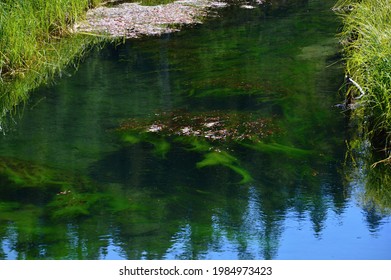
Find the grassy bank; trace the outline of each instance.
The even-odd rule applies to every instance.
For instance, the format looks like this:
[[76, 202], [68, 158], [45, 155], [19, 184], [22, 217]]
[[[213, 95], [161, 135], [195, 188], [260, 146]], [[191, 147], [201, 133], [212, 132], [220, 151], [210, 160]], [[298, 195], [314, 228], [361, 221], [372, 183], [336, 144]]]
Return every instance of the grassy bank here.
[[4, 122], [3, 117], [11, 111], [21, 102], [27, 99], [27, 93], [31, 90], [52, 78], [54, 74], [59, 72], [77, 57], [81, 55], [89, 46], [96, 42], [96, 38], [70, 35], [68, 29], [69, 25], [85, 16], [88, 8], [99, 4], [103, 0], [33, 0], [29, 1], [17, 0], [1, 0], [0, 5], [0, 130], [4, 129]]
[[[87, 9], [104, 3], [108, 5], [108, 0], [33, 0], [29, 1], [17, 0], [1, 0], [0, 5], [0, 131], [4, 131], [8, 117], [10, 112], [15, 112], [21, 102], [27, 100], [30, 91], [52, 79], [55, 74], [60, 74], [63, 69], [78, 58], [83, 57], [83, 53], [98, 42], [108, 42], [108, 37], [85, 35], [89, 32], [71, 33], [69, 27], [85, 18]], [[142, 0], [142, 5], [155, 5], [170, 2], [174, 0]], [[111, 0], [109, 6], [114, 6], [121, 3], [134, 1]], [[176, 13], [175, 9], [168, 14]]]
[[0, 71], [2, 79], [20, 75], [28, 70], [37, 68], [37, 65], [53, 62], [49, 60], [48, 53], [55, 51], [55, 43], [59, 37], [63, 37], [67, 35], [67, 27], [75, 21], [84, 15], [88, 7], [98, 4], [102, 0], [55, 0], [51, 1], [43, 0], [23, 1], [19, 0], [1, 0], [0, 5]]
[[[347, 92], [347, 97], [354, 105], [354, 114], [363, 117], [364, 130], [366, 134], [375, 146], [382, 149], [389, 150], [391, 137], [391, 0], [339, 0], [334, 8], [337, 13], [343, 17], [343, 29], [340, 35], [340, 40], [343, 46], [346, 65], [346, 73], [350, 79], [349, 88]], [[386, 156], [390, 162], [389, 151]]]

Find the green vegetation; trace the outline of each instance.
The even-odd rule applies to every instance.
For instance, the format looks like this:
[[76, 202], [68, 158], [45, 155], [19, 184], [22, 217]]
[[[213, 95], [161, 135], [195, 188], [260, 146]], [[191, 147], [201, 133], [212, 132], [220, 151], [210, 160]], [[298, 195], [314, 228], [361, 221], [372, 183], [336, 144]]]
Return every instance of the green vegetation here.
[[53, 64], [52, 58], [57, 52], [56, 44], [58, 39], [67, 35], [69, 26], [84, 15], [87, 8], [102, 1], [96, 0], [64, 0], [48, 1], [44, 0], [26, 1], [3, 0], [0, 4], [0, 54], [1, 52], [0, 66], [2, 77], [23, 75], [23, 73], [31, 69], [37, 70], [37, 65]]
[[[365, 134], [367, 134], [375, 146], [381, 145], [381, 148], [389, 149], [390, 145], [391, 125], [391, 6], [389, 0], [339, 0], [334, 8], [335, 11], [343, 17], [343, 29], [340, 35], [340, 40], [343, 45], [346, 65], [346, 73], [353, 80], [347, 92], [347, 98], [355, 103], [355, 115], [365, 117]], [[391, 160], [390, 154], [386, 154], [386, 157]], [[362, 91], [358, 90], [361, 86]]]
[[[171, 146], [169, 141], [173, 141], [177, 143], [183, 144], [187, 147], [190, 146], [189, 150], [202, 154], [205, 158], [196, 164], [197, 168], [201, 168], [220, 165], [230, 169], [242, 177], [241, 183], [246, 183], [252, 180], [250, 173], [242, 167], [239, 160], [231, 154], [232, 150], [232, 144], [238, 144], [248, 148], [252, 148], [260, 143], [261, 139], [269, 139], [279, 130], [272, 124], [270, 119], [261, 118], [249, 113], [245, 113], [212, 111], [201, 113], [190, 113], [182, 111], [172, 112], [157, 114], [151, 119], [130, 119], [123, 123], [119, 129], [120, 136], [125, 143], [136, 144], [140, 142], [146, 142], [152, 144], [156, 155], [163, 157], [169, 152]], [[277, 150], [291, 149], [296, 152], [295, 148], [277, 146]]]
[[64, 0], [48, 1], [44, 0], [22, 1], [3, 0], [0, 4], [0, 110], [0, 118], [4, 117], [14, 107], [27, 99], [29, 91], [46, 82], [72, 62], [86, 51], [90, 45], [97, 42], [98, 38], [76, 35], [71, 36], [69, 26], [77, 20], [83, 17], [88, 7], [99, 4], [102, 0]]

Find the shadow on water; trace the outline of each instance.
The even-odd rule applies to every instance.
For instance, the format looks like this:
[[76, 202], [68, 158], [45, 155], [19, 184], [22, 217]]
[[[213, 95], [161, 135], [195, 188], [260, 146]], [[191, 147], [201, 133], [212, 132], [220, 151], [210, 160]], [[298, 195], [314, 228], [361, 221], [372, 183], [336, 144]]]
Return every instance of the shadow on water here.
[[[385, 190], [376, 183], [378, 175], [361, 177], [362, 165], [346, 161], [345, 128], [344, 117], [333, 105], [339, 102], [338, 91], [343, 71], [338, 63], [337, 44], [334, 38], [338, 23], [330, 10], [333, 1], [274, 1], [254, 9], [242, 9], [237, 6], [231, 6], [220, 11], [222, 17], [211, 19], [203, 25], [172, 35], [126, 42], [119, 46], [111, 46], [92, 54], [72, 77], [59, 80], [56, 86], [40, 89], [26, 105], [23, 116], [9, 133], [0, 140], [0, 182], [3, 186], [0, 195], [0, 258], [7, 259], [338, 259], [381, 259], [390, 258], [388, 234], [390, 201]], [[386, 195], [377, 196], [379, 187]]]

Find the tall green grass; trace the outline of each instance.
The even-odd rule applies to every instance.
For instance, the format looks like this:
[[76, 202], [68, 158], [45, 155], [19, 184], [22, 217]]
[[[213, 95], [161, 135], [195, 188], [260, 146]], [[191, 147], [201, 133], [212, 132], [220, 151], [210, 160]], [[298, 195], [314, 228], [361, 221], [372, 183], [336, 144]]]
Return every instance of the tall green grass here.
[[[343, 17], [343, 28], [340, 34], [340, 40], [343, 45], [346, 65], [346, 72], [365, 92], [364, 96], [357, 90], [357, 86], [351, 84], [347, 94], [353, 97], [353, 101], [361, 105], [356, 111], [356, 113], [365, 117], [365, 125], [366, 133], [376, 146], [381, 142], [381, 148], [390, 149], [391, 129], [391, 0], [339, 0], [335, 5], [334, 10]], [[363, 96], [359, 99], [354, 99], [359, 95]]]
[[0, 131], [4, 131], [10, 115], [19, 104], [28, 99], [28, 92], [51, 79], [56, 73], [60, 73], [63, 68], [80, 56], [100, 39], [89, 36], [70, 34], [69, 29], [70, 25], [85, 16], [87, 8], [100, 4], [103, 0], [0, 0]]
[[37, 64], [47, 63], [47, 53], [55, 50], [53, 44], [58, 38], [66, 35], [69, 25], [82, 17], [85, 13], [87, 8], [94, 4], [98, 4], [98, 0], [93, 1], [89, 0], [54, 0], [50, 1], [44, 0], [2, 0], [0, 3], [0, 65], [1, 77], [8, 77], [18, 75], [30, 69], [37, 68]]

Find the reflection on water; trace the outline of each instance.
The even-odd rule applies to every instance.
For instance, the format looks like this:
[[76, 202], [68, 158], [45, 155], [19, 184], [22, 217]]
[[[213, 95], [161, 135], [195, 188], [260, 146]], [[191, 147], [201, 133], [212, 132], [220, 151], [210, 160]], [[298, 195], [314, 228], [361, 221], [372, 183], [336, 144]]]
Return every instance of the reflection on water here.
[[[222, 10], [220, 18], [212, 19], [204, 25], [165, 37], [130, 41], [120, 46], [111, 46], [92, 54], [72, 77], [62, 79], [55, 85], [35, 92], [15, 126], [0, 139], [0, 258], [7, 259], [390, 259], [390, 203], [386, 172], [373, 173], [361, 162], [352, 163], [346, 153], [344, 116], [333, 105], [338, 103], [338, 91], [343, 71], [337, 63], [337, 43], [333, 40], [338, 24], [330, 9], [334, 1], [280, 1], [255, 9], [242, 9], [233, 6]], [[254, 116], [256, 120], [267, 119], [273, 124], [273, 133], [255, 137], [228, 139], [205, 139], [209, 129], [216, 128], [212, 133], [234, 133], [233, 129], [242, 130], [241, 123], [233, 125], [227, 119], [242, 114]], [[164, 114], [177, 118], [158, 124], [171, 128], [170, 133], [164, 133], [152, 126]], [[125, 133], [117, 129], [127, 122], [134, 129]], [[250, 126], [243, 130], [251, 137]], [[192, 118], [199, 123], [187, 123]]]

